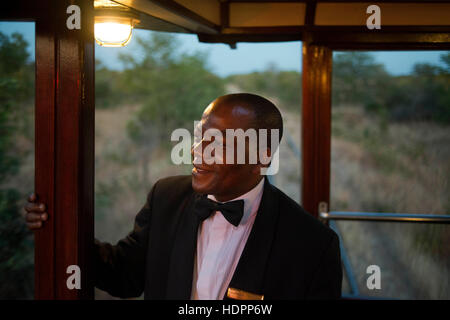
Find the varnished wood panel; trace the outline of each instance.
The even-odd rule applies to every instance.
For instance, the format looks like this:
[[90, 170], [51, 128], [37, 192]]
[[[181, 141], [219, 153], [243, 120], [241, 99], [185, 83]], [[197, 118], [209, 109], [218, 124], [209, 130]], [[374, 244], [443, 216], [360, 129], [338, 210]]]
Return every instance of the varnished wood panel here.
[[[40, 299], [93, 299], [93, 286], [91, 258], [94, 233], [94, 67], [93, 12], [92, 1], [86, 0], [76, 2], [81, 7], [81, 30], [67, 30], [66, 25], [66, 8], [72, 3], [68, 1], [53, 1], [53, 18], [36, 17], [36, 158], [35, 189], [41, 201], [47, 203], [49, 218], [43, 228], [36, 232], [35, 245], [35, 298]], [[66, 271], [69, 265], [78, 265], [81, 270], [81, 289], [68, 289], [66, 282], [69, 275]]]
[[302, 50], [302, 84], [303, 92], [302, 117], [302, 204], [307, 211], [315, 216], [318, 216], [318, 208], [319, 202], [323, 201], [329, 203], [330, 179], [331, 127], [331, 81], [332, 59], [332, 50], [324, 46], [314, 45], [304, 42]]
[[35, 232], [35, 299], [55, 299], [55, 259], [54, 240], [55, 226], [54, 203], [55, 199], [54, 170], [55, 164], [54, 160], [55, 118], [55, 89], [56, 85], [55, 58], [55, 36], [51, 24], [45, 23], [36, 23], [36, 51], [35, 112], [35, 191], [38, 196], [38, 200], [46, 204], [49, 217], [48, 221], [44, 223], [43, 227]]

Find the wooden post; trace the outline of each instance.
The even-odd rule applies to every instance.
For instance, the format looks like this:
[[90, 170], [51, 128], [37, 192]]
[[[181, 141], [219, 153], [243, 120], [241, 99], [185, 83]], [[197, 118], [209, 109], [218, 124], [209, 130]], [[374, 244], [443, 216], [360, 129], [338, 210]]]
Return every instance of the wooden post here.
[[[94, 80], [93, 1], [85, 0], [75, 2], [81, 8], [81, 29], [68, 30], [66, 21], [70, 14], [65, 13], [72, 1], [66, 0], [44, 1], [52, 4], [48, 13], [36, 19], [36, 70], [35, 189], [39, 199], [48, 206], [49, 219], [35, 235], [35, 299], [93, 299], [92, 268], [90, 258], [94, 235]], [[81, 270], [81, 289], [69, 289], [65, 283], [70, 275], [65, 272], [70, 265], [77, 265]]]
[[332, 59], [332, 50], [322, 45], [317, 45], [307, 42], [303, 42], [302, 55], [302, 86], [303, 90], [302, 117], [302, 205], [307, 211], [317, 217], [318, 215], [318, 206], [320, 202], [324, 202], [329, 203], [330, 185], [331, 121], [331, 81]]

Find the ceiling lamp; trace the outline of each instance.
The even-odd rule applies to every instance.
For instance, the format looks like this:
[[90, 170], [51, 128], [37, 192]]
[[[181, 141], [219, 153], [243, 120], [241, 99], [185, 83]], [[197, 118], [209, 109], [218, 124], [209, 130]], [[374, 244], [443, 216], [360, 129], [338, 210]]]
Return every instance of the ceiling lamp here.
[[96, 42], [101, 46], [108, 47], [122, 47], [128, 44], [132, 36], [132, 30], [135, 25], [139, 23], [138, 17], [129, 10], [128, 10], [117, 7], [97, 7], [95, 10], [95, 17], [94, 34]]

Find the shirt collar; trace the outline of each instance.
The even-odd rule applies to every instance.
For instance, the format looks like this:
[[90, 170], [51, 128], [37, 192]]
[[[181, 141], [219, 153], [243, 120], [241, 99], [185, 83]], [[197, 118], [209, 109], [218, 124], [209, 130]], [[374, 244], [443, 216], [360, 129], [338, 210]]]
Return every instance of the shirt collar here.
[[[262, 197], [264, 182], [265, 178], [263, 177], [259, 183], [256, 186], [246, 193], [238, 197], [225, 202], [233, 201], [238, 200], [244, 200], [244, 211], [242, 219], [240, 224], [245, 224], [252, 213], [256, 214], [256, 210], [259, 206]], [[213, 195], [208, 195], [207, 197], [212, 200], [217, 201]]]

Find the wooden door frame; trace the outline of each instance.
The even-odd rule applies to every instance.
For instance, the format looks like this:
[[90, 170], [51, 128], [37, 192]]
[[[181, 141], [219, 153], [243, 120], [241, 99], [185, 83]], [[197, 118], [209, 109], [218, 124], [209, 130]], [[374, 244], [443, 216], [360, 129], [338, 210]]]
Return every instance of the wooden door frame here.
[[[66, 27], [67, 7], [72, 3], [68, 0], [55, 0], [50, 7], [49, 16], [36, 18], [36, 100], [35, 137], [36, 141], [35, 158], [35, 189], [40, 201], [47, 203], [49, 219], [35, 234], [35, 299], [93, 299], [94, 295], [92, 273], [91, 253], [94, 241], [94, 118], [95, 62], [93, 32], [94, 19], [93, 2], [88, 0], [76, 1], [81, 10], [81, 30], [70, 30]], [[81, 289], [69, 289], [66, 283], [69, 276], [66, 269], [72, 265], [79, 266], [81, 274]]]
[[332, 64], [332, 51], [328, 46], [314, 44], [306, 41], [302, 43], [302, 121], [301, 125], [302, 157], [302, 204], [306, 211], [317, 217], [319, 203], [324, 202], [329, 203], [330, 181], [331, 127], [331, 86]]
[[[34, 21], [36, 33], [35, 80], [35, 189], [39, 201], [46, 204], [49, 217], [41, 229], [35, 232], [35, 299], [94, 299], [92, 262], [90, 257], [94, 241], [94, 116], [95, 64], [93, 32], [94, 20], [93, 0], [77, 0], [75, 4], [81, 8], [81, 29], [68, 30], [65, 22], [69, 16], [66, 11], [68, 6], [75, 3], [69, 0], [17, 0], [6, 4], [0, 15], [0, 19], [14, 21]], [[70, 275], [66, 272], [69, 265], [78, 265], [81, 272], [81, 289], [69, 289], [66, 283]]]

